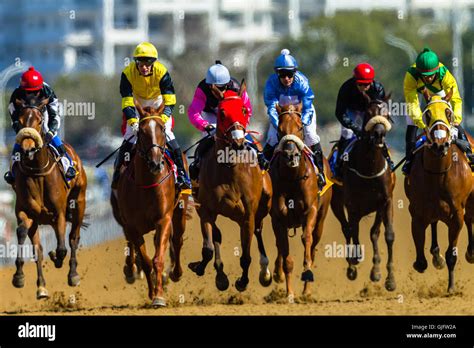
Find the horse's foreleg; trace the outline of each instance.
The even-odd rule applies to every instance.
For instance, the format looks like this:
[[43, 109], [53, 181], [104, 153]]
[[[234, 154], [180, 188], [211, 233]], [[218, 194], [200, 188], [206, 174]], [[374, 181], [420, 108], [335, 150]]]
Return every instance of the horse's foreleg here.
[[208, 212], [204, 210], [202, 206], [199, 210], [202, 236], [203, 236], [202, 261], [200, 261], [189, 263], [188, 267], [195, 273], [199, 276], [204, 275], [207, 264], [212, 260], [214, 253], [214, 248], [212, 235], [213, 231], [212, 227], [217, 217], [216, 215], [212, 215]]
[[38, 229], [38, 224], [34, 223], [30, 229], [29, 228], [28, 234], [32, 243], [34, 247], [34, 251], [36, 260], [37, 272], [37, 299], [47, 298], [49, 297], [48, 292], [46, 288], [46, 283], [43, 274], [43, 269], [42, 265], [43, 259], [43, 248], [40, 241], [40, 237]]
[[150, 300], [153, 300], [155, 282], [156, 274], [152, 274], [153, 267], [153, 263], [147, 253], [146, 249], [146, 245], [143, 236], [135, 237], [138, 233], [135, 231], [129, 231], [125, 232], [130, 236], [134, 236], [132, 240], [133, 246], [134, 248], [138, 248], [140, 255], [142, 263], [143, 270], [145, 274], [147, 280], [148, 292], [148, 296]]
[[237, 279], [235, 285], [238, 291], [245, 291], [249, 281], [248, 274], [248, 270], [251, 263], [251, 256], [250, 254], [251, 244], [255, 228], [255, 214], [250, 214], [245, 217], [243, 223], [241, 222], [240, 232], [242, 251], [242, 255], [240, 259], [240, 265], [242, 269], [242, 273], [241, 277]]
[[416, 260], [413, 265], [414, 269], [420, 273], [423, 273], [426, 269], [428, 265], [424, 252], [425, 238], [425, 231], [428, 225], [423, 222], [422, 218], [417, 217], [413, 215], [411, 224], [412, 234], [413, 239], [415, 244], [416, 254]]
[[[272, 222], [273, 230], [275, 235], [276, 243], [278, 251], [278, 255], [275, 264], [275, 278], [277, 282], [282, 278], [280, 274], [284, 272], [286, 281], [286, 291], [288, 297], [293, 297], [294, 293], [292, 285], [291, 276], [293, 271], [294, 265], [293, 259], [289, 253], [289, 242], [288, 231], [286, 227], [286, 224], [277, 218], [272, 216]], [[282, 272], [280, 269], [281, 266]]]
[[[29, 218], [25, 212], [21, 211], [22, 212], [17, 213], [17, 218], [18, 226], [16, 230], [19, 249], [22, 250], [27, 236], [30, 229], [33, 225], [33, 220]], [[17, 288], [23, 288], [25, 283], [23, 269], [24, 261], [22, 252], [18, 252], [17, 257], [15, 262], [16, 266], [16, 271], [13, 277], [12, 284]]]
[[310, 285], [309, 283], [314, 281], [314, 277], [313, 273], [311, 269], [312, 263], [312, 255], [313, 236], [313, 232], [315, 228], [317, 216], [317, 207], [313, 206], [309, 211], [304, 224], [303, 225], [303, 230], [302, 241], [304, 248], [304, 259], [303, 266], [304, 268], [300, 279], [304, 282], [304, 288], [303, 295], [310, 295]]
[[188, 203], [188, 196], [182, 196], [179, 201], [174, 211], [173, 218], [173, 231], [171, 241], [170, 254], [173, 266], [173, 269], [169, 273], [171, 280], [175, 282], [179, 281], [181, 277], [183, 272], [181, 262], [181, 251], [183, 244], [183, 236], [185, 231], [186, 223], [186, 215]]
[[79, 246], [80, 238], [80, 231], [83, 221], [85, 210], [85, 190], [83, 190], [76, 201], [74, 207], [76, 208], [72, 211], [72, 215], [71, 230], [69, 236], [69, 243], [71, 251], [71, 255], [69, 264], [70, 270], [68, 276], [68, 282], [69, 286], [75, 286], [79, 285], [80, 281], [80, 277], [77, 271], [77, 251]]
[[221, 254], [222, 234], [220, 230], [214, 222], [212, 225], [212, 236], [215, 250], [214, 267], [216, 271], [216, 275], [215, 282], [217, 288], [221, 291], [225, 291], [229, 286], [229, 281], [227, 276], [224, 271], [224, 266], [222, 261]]
[[166, 216], [157, 222], [156, 227], [156, 232], [154, 240], [155, 246], [155, 254], [153, 260], [153, 268], [156, 275], [156, 282], [153, 293], [153, 300], [152, 305], [155, 307], [166, 306], [166, 302], [164, 297], [163, 282], [163, 278], [165, 259], [166, 251], [170, 237], [172, 233], [172, 216]]
[[65, 243], [66, 219], [65, 213], [60, 213], [57, 218], [56, 222], [53, 226], [55, 233], [57, 241], [57, 246], [56, 251], [50, 251], [49, 255], [51, 259], [54, 263], [56, 268], [61, 268], [64, 260], [67, 254], [67, 251]]
[[373, 266], [370, 275], [370, 279], [375, 282], [379, 281], [381, 277], [380, 266], [381, 258], [379, 252], [378, 244], [378, 240], [380, 232], [380, 228], [382, 221], [382, 214], [380, 210], [377, 210], [373, 226], [371, 228], [370, 232], [370, 236], [373, 248]]
[[454, 215], [450, 222], [448, 226], [448, 235], [449, 243], [445, 255], [448, 268], [448, 274], [449, 278], [448, 291], [450, 293], [454, 292], [455, 288], [454, 273], [454, 268], [457, 261], [457, 243], [458, 239], [463, 223], [463, 218], [464, 210], [460, 208]]
[[388, 254], [387, 267], [388, 274], [385, 283], [385, 288], [389, 291], [394, 291], [396, 287], [395, 276], [394, 278], [393, 255], [393, 245], [395, 237], [393, 226], [393, 205], [392, 198], [389, 198], [386, 203], [383, 213], [383, 221], [385, 229], [385, 242], [386, 240]]
[[437, 222], [430, 224], [431, 228], [431, 245], [430, 252], [433, 256], [432, 260], [433, 266], [437, 269], [441, 269], [445, 267], [445, 262], [444, 258], [440, 253], [440, 251], [437, 238]]
[[[348, 279], [353, 280], [357, 279], [357, 270], [356, 266], [359, 262], [359, 258], [364, 257], [361, 253], [362, 249], [360, 249], [359, 238], [359, 224], [361, 217], [356, 213], [349, 213], [349, 226], [350, 238], [353, 242], [351, 245], [350, 242], [346, 245], [348, 252], [347, 258], [348, 266], [346, 276], [347, 274]], [[347, 242], [347, 236], [346, 239]]]
[[255, 233], [257, 240], [258, 248], [260, 255], [260, 266], [259, 281], [262, 286], [266, 287], [270, 285], [272, 281], [272, 275], [268, 267], [269, 263], [269, 260], [267, 256], [263, 241], [263, 235], [262, 237], [263, 229], [263, 219], [257, 219], [255, 223]]

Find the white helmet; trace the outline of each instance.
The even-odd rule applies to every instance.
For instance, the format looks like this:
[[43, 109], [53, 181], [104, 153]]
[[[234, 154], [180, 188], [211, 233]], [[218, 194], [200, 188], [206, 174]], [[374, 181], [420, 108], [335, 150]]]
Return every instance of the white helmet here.
[[227, 84], [230, 80], [230, 74], [228, 69], [223, 65], [222, 65], [220, 61], [216, 61], [216, 64], [211, 66], [208, 70], [206, 76], [206, 83], [209, 84], [223, 85]]

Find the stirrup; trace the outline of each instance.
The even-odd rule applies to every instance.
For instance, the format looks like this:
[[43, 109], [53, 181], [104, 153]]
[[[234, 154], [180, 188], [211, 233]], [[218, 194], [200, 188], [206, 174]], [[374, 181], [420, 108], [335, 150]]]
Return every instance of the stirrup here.
[[15, 179], [11, 171], [9, 171], [4, 174], [4, 179], [9, 185], [13, 185], [15, 183]]
[[325, 178], [324, 174], [320, 173], [318, 173], [318, 186], [321, 191], [325, 186], [327, 184]]
[[74, 179], [77, 175], [77, 170], [72, 166], [70, 166], [67, 170], [65, 174], [66, 178], [70, 180]]

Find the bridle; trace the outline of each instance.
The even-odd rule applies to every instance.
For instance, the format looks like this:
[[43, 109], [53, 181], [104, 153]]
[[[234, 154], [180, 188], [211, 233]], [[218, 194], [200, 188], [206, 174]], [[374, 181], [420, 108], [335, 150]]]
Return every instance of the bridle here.
[[[139, 134], [138, 132], [137, 137], [137, 151], [140, 156], [145, 159], [148, 165], [152, 164], [153, 163], [149, 156], [150, 151], [154, 149], [154, 148], [158, 148], [160, 151], [162, 156], [163, 154], [164, 156], [165, 148], [165, 144], [161, 145], [153, 143], [146, 149], [143, 149], [141, 144]], [[146, 120], [151, 119], [160, 119], [161, 121], [161, 117], [157, 115], [151, 115], [153, 116], [148, 116], [144, 117], [139, 120], [139, 124]], [[160, 123], [156, 123], [160, 128], [161, 132], [164, 133], [164, 127], [165, 126]], [[165, 141], [166, 143], [166, 138]]]

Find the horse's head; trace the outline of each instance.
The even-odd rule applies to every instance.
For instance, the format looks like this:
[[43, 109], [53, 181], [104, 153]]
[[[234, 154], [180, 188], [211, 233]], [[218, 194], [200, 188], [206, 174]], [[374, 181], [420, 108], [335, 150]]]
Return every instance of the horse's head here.
[[426, 132], [428, 144], [428, 146], [437, 156], [442, 157], [447, 154], [452, 141], [450, 129], [453, 122], [453, 111], [449, 102], [453, 94], [453, 89], [444, 97], [436, 96], [429, 96], [426, 90], [423, 93], [427, 102], [426, 107], [423, 113], [424, 121], [427, 126]]
[[368, 134], [370, 143], [375, 146], [381, 148], [384, 146], [386, 134], [390, 131], [392, 126], [391, 124], [392, 120], [390, 116], [389, 108], [387, 102], [390, 98], [390, 94], [383, 100], [369, 100], [368, 107], [365, 114], [364, 125], [364, 129]]
[[286, 164], [290, 167], [298, 167], [301, 157], [302, 150], [304, 149], [303, 134], [303, 126], [301, 118], [302, 104], [300, 103], [296, 105], [289, 105], [281, 106], [277, 104], [276, 108], [279, 115], [278, 132], [278, 139], [280, 139], [277, 150], [282, 153], [283, 158], [286, 160]]
[[248, 123], [249, 118], [248, 111], [243, 102], [242, 95], [245, 92], [246, 88], [245, 82], [242, 82], [239, 92], [228, 90], [224, 92], [218, 90], [216, 86], [212, 86], [213, 93], [217, 96], [220, 101], [218, 106], [217, 127], [217, 136], [222, 138], [227, 142], [231, 144], [234, 149], [244, 149], [246, 128]]
[[144, 158], [152, 174], [157, 174], [163, 171], [164, 165], [163, 155], [165, 150], [166, 141], [164, 121], [161, 116], [165, 106], [163, 102], [158, 108], [148, 107], [142, 107], [135, 99], [135, 105], [140, 116], [137, 146], [137, 151], [140, 156]]
[[41, 136], [41, 133], [43, 121], [43, 113], [49, 101], [49, 97], [41, 100], [37, 97], [33, 95], [29, 95], [24, 99], [17, 99], [15, 102], [16, 106], [19, 110], [18, 121], [20, 125], [20, 130], [16, 137], [16, 142], [20, 145], [22, 152], [32, 159], [34, 154], [40, 150], [43, 146], [43, 140]]

